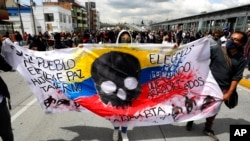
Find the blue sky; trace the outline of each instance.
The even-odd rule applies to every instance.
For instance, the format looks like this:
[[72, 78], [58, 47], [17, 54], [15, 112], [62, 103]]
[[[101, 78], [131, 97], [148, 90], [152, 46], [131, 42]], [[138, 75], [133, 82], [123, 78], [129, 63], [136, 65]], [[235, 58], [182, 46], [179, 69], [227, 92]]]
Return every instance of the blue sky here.
[[[96, 2], [96, 8], [100, 13], [100, 18], [102, 22], [113, 23], [123, 23], [125, 22], [130, 23], [134, 23], [139, 24], [143, 19], [144, 23], [150, 22], [148, 21], [159, 22], [164, 21], [168, 19], [174, 19], [188, 16], [192, 15], [196, 15], [204, 11], [209, 12], [225, 9], [242, 5], [250, 4], [250, 0], [77, 0], [84, 5], [85, 2], [90, 1]], [[39, 5], [41, 6], [42, 0], [33, 0]], [[30, 0], [19, 0], [24, 3], [28, 4]], [[48, 1], [56, 1], [58, 0], [46, 0]]]

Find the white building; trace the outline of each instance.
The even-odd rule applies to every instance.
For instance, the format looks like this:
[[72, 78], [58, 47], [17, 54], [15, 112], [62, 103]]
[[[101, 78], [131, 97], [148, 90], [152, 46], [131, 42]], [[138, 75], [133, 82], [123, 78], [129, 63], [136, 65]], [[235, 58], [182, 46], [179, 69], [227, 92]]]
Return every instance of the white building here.
[[[23, 23], [24, 32], [26, 32], [32, 34], [32, 35], [36, 33], [37, 35], [39, 32], [44, 33], [45, 31], [54, 32], [71, 32], [73, 29], [72, 24], [72, 20], [71, 11], [64, 8], [58, 5], [47, 5], [45, 6], [39, 6], [33, 7], [34, 18], [35, 24], [33, 24], [33, 20], [32, 13], [30, 7], [21, 7], [21, 16]], [[6, 8], [13, 11], [8, 13], [10, 13], [9, 17], [9, 21], [13, 22], [14, 30], [19, 32], [22, 33], [21, 29], [21, 25], [20, 18], [18, 15], [18, 8], [16, 7]], [[17, 12], [12, 12], [15, 11]]]
[[41, 6], [34, 8], [34, 12], [36, 24], [37, 30], [53, 32], [71, 32], [73, 29], [72, 24], [72, 20], [71, 11], [56, 5], [52, 6], [53, 5], [49, 5], [47, 6]]

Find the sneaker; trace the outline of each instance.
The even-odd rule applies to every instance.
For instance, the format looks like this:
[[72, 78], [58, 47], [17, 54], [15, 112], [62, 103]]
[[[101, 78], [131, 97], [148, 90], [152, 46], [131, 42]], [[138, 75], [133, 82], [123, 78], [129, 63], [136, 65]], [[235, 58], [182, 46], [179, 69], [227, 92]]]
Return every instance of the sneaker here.
[[113, 141], [118, 141], [119, 137], [119, 130], [117, 129], [115, 129], [113, 133]]
[[128, 133], [121, 133], [122, 139], [122, 141], [129, 141], [127, 134]]
[[193, 130], [192, 129], [193, 123], [193, 121], [188, 121], [190, 122], [187, 122], [186, 126], [186, 130], [189, 131]]
[[215, 135], [213, 130], [209, 129], [204, 129], [203, 132], [203, 134], [208, 136], [214, 141], [219, 141], [219, 140], [216, 135]]

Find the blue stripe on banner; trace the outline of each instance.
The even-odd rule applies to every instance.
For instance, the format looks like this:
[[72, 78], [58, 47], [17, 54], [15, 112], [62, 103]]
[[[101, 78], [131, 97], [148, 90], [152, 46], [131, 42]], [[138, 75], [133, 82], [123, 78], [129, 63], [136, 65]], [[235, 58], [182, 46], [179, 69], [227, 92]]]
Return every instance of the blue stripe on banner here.
[[141, 85], [142, 85], [149, 82], [150, 81], [151, 81], [157, 78], [157, 76], [156, 78], [157, 73], [162, 72], [162, 67], [158, 67], [159, 66], [155, 67], [152, 67], [146, 68], [142, 70], [141, 69], [140, 78]]
[[[96, 87], [95, 89], [95, 84], [92, 78], [89, 78], [81, 82], [73, 83], [71, 84], [75, 87], [73, 88], [78, 90], [72, 90], [72, 86], [70, 84], [67, 89], [63, 91], [70, 99], [73, 99], [81, 97], [87, 97], [92, 96], [96, 94], [97, 94]], [[143, 85], [155, 79], [162, 77], [168, 77], [170, 74], [165, 71], [163, 71], [164, 67], [162, 66], [158, 66], [156, 67], [152, 67], [141, 70], [140, 77], [140, 81], [141, 85]], [[76, 87], [78, 88], [75, 88]]]
[[76, 91], [65, 91], [65, 95], [71, 99], [74, 99], [82, 96], [85, 97], [93, 96], [93, 95], [97, 94], [97, 92], [92, 78], [88, 78], [90, 79], [86, 79], [86, 80], [81, 82], [73, 83], [73, 85], [78, 87], [78, 90]]

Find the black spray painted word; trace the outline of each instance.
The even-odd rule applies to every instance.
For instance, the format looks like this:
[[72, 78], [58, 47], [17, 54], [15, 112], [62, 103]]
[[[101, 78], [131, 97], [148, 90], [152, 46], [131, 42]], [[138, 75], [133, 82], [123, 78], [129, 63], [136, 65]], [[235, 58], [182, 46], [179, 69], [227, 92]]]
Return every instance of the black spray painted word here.
[[[35, 59], [30, 56], [26, 55], [24, 62], [26, 68], [29, 74], [33, 76], [35, 76], [30, 79], [33, 84], [33, 85], [38, 86], [45, 92], [47, 92], [51, 89], [58, 89], [58, 88], [64, 92], [66, 91], [73, 92], [79, 92], [81, 88], [79, 88], [80, 86], [79, 84], [69, 83], [69, 84], [64, 81], [67, 81], [62, 78], [66, 77], [68, 81], [73, 81], [77, 79], [81, 79], [85, 77], [83, 75], [81, 69], [75, 70], [69, 70], [75, 67], [75, 62], [73, 59], [69, 59], [64, 62], [63, 60], [58, 60], [58, 59], [51, 61], [47, 61], [40, 57], [35, 58]], [[48, 69], [51, 71], [59, 71], [56, 73], [52, 73], [48, 74], [47, 72], [43, 71], [44, 68]], [[66, 70], [64, 74], [61, 72], [59, 72], [63, 70]], [[35, 68], [38, 67], [40, 68]]]
[[37, 59], [38, 63], [37, 62], [38, 67], [47, 68], [52, 71], [70, 70], [71, 69], [75, 67], [75, 61], [73, 59], [69, 59], [65, 61], [58, 59], [53, 60], [51, 61], [42, 59], [44, 58], [39, 57], [35, 58]]
[[[54, 107], [57, 107], [61, 105], [70, 106], [70, 101], [66, 99], [61, 99], [57, 100], [51, 96], [48, 97], [48, 98], [44, 100], [44, 104], [46, 108], [50, 107], [52, 103], [54, 105], [56, 106]], [[80, 107], [80, 105], [74, 102], [74, 106], [76, 107]]]
[[160, 78], [172, 78], [177, 75], [181, 75], [180, 74], [189, 72], [191, 68], [191, 64], [190, 62], [186, 62], [184, 65], [180, 65], [181, 62], [177, 62], [177, 64], [169, 64], [163, 65], [165, 66], [161, 69], [163, 70], [157, 71], [153, 71], [151, 72], [151, 76], [149, 76], [153, 79]]
[[187, 81], [184, 85], [185, 88], [187, 88], [191, 89], [195, 87], [205, 86], [204, 85], [205, 83], [203, 79], [201, 78], [203, 77], [199, 77], [196, 79]]
[[177, 62], [175, 61], [180, 59], [178, 58], [182, 58], [187, 55], [191, 52], [193, 47], [195, 46], [193, 45], [188, 47], [187, 47], [184, 49], [172, 55], [168, 55], [156, 54], [149, 54], [149, 60], [151, 64], [165, 64], [172, 63]]
[[[63, 73], [59, 72], [55, 74], [49, 74], [45, 72], [38, 68], [31, 67], [27, 67], [27, 71], [32, 75], [36, 75], [38, 74], [43, 75], [36, 78], [39, 80], [40, 80], [40, 82], [38, 81], [39, 83], [38, 84], [44, 83], [48, 82], [52, 80], [56, 80], [62, 82], [63, 80], [62, 74]], [[73, 81], [79, 78], [84, 78], [84, 75], [83, 77], [82, 72], [80, 68], [79, 70], [71, 71], [66, 71], [66, 76], [68, 80], [69, 81]], [[42, 80], [43, 79], [45, 80]]]
[[[49, 74], [45, 72], [40, 69], [31, 67], [28, 67], [27, 69], [30, 74], [36, 76], [31, 79], [30, 79], [34, 86], [40, 86], [44, 92], [48, 92], [51, 89], [55, 89], [60, 88], [63, 92], [67, 91], [74, 92], [79, 92], [80, 90], [80, 85], [78, 84], [70, 83], [72, 84], [64, 82], [63, 79], [63, 75], [61, 72], [54, 74]], [[84, 76], [82, 76], [81, 70], [78, 70], [74, 71], [67, 71], [66, 73], [66, 77], [67, 77], [69, 81], [74, 80], [77, 78], [84, 78]]]
[[160, 107], [153, 107], [149, 109], [143, 111], [137, 115], [133, 116], [119, 116], [119, 118], [113, 119], [109, 119], [110, 121], [115, 122], [119, 122], [130, 121], [141, 118], [146, 118], [146, 119], [148, 118], [155, 117], [163, 115], [167, 114], [166, 113], [166, 111]]
[[26, 68], [28, 65], [26, 64], [31, 64], [35, 65], [36, 64], [38, 68], [46, 68], [50, 70], [50, 71], [54, 71], [69, 70], [75, 67], [76, 64], [74, 60], [73, 59], [69, 59], [65, 61], [64, 60], [56, 59], [51, 61], [49, 60], [44, 60], [43, 58], [39, 57], [33, 58], [33, 57], [26, 54], [24, 55], [27, 56], [23, 58], [25, 58], [24, 63]]
[[71, 93], [80, 92], [82, 91], [82, 87], [81, 84], [77, 83], [69, 83], [59, 82], [61, 83], [53, 82], [55, 83], [44, 85], [45, 86], [40, 86], [40, 87], [44, 92], [48, 92], [50, 90], [57, 90], [55, 89], [59, 90], [58, 89], [62, 91], [64, 93], [68, 92]]

